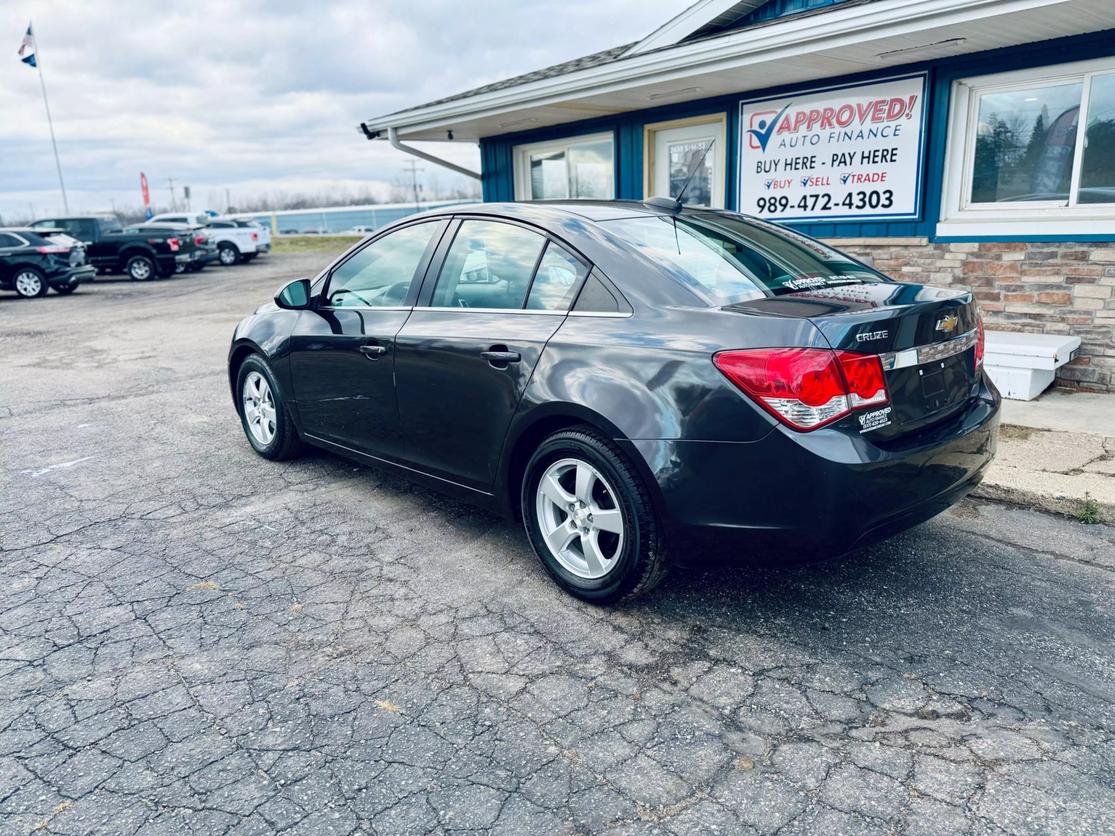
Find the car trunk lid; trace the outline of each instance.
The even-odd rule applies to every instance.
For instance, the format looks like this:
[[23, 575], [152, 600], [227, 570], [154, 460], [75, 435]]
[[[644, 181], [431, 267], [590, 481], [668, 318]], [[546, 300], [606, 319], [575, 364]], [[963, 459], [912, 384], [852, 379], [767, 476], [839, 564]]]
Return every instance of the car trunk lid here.
[[904, 434], [938, 422], [960, 409], [978, 390], [978, 373], [974, 362], [979, 314], [970, 291], [905, 283], [873, 282], [831, 287], [822, 287], [732, 305], [733, 310], [808, 319], [819, 329], [834, 350], [881, 356], [890, 404], [857, 414], [863, 431], [875, 431], [882, 438]]

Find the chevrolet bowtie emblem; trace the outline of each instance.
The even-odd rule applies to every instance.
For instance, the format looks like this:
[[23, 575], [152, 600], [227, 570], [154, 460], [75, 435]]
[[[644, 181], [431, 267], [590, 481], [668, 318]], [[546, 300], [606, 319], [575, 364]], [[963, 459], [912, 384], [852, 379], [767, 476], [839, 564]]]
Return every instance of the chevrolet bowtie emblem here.
[[949, 331], [953, 331], [957, 326], [960, 318], [954, 314], [950, 314], [941, 318], [936, 325], [935, 330], [948, 332]]

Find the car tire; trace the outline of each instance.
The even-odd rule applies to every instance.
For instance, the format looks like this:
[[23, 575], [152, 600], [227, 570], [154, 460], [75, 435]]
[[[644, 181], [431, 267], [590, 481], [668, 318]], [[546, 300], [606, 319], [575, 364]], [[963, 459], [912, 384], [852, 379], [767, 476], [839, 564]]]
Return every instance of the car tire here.
[[60, 295], [69, 295], [76, 291], [78, 285], [73, 285], [67, 284], [65, 285], [58, 285], [54, 287], [55, 292]]
[[12, 285], [18, 295], [24, 298], [35, 298], [45, 296], [49, 289], [44, 274], [36, 268], [30, 267], [23, 267], [18, 269], [12, 279]]
[[235, 265], [241, 261], [241, 255], [239, 250], [234, 244], [228, 243], [221, 243], [218, 248], [218, 258], [221, 265], [226, 267]]
[[254, 450], [265, 458], [278, 461], [294, 458], [302, 451], [303, 445], [276, 384], [272, 372], [262, 357], [253, 354], [244, 360], [237, 374], [236, 404], [245, 434]]
[[551, 577], [567, 592], [592, 604], [608, 604], [637, 597], [655, 588], [668, 573], [668, 558], [650, 497], [638, 473], [611, 442], [591, 428], [576, 428], [553, 433], [538, 446], [527, 464], [521, 490], [520, 501], [523, 521], [531, 546]]
[[134, 255], [128, 259], [125, 269], [126, 274], [134, 281], [149, 281], [157, 276], [157, 269], [153, 260], [145, 255]]

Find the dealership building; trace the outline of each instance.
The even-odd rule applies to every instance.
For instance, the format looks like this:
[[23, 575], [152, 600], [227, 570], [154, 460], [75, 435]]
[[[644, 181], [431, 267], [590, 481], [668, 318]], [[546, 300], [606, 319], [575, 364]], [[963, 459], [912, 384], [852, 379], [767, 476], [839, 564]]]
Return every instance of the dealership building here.
[[[692, 172], [685, 200], [775, 220], [831, 242], [897, 278], [973, 289], [990, 329], [1080, 336], [1080, 355], [1057, 371], [1060, 385], [1115, 392], [1115, 0], [700, 0], [641, 40], [362, 123], [364, 134], [481, 180], [487, 201], [569, 198], [638, 200], [676, 194]], [[482, 170], [473, 173], [407, 141], [479, 142]]]

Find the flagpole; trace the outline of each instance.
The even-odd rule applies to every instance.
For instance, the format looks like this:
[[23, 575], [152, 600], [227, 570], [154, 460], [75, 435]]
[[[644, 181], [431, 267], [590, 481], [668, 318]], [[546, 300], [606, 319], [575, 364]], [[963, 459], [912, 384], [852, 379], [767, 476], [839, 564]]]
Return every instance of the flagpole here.
[[68, 202], [53, 125], [41, 63], [41, 49], [36, 35], [34, 42], [34, 53], [36, 68], [38, 72], [46, 112], [58, 177], [62, 194], [65, 214], [69, 214]]

